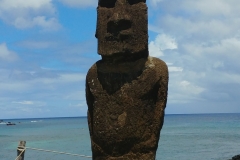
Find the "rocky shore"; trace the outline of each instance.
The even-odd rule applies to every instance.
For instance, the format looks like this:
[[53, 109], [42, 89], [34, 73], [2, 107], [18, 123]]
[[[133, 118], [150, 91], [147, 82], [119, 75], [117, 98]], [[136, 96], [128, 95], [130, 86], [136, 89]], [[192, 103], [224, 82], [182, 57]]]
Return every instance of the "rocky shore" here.
[[238, 155], [237, 155], [233, 157], [231, 157], [233, 158], [228, 160], [240, 160], [240, 154]]

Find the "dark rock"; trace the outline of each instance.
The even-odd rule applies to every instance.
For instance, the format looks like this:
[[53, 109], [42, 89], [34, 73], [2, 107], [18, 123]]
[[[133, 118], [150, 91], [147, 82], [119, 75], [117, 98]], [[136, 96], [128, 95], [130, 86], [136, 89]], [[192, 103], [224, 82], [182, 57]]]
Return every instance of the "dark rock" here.
[[88, 107], [88, 119], [92, 148], [93, 160], [154, 160], [158, 144], [160, 133], [164, 119], [164, 112], [167, 100], [168, 80], [168, 70], [166, 65], [162, 60], [148, 56], [147, 10], [146, 1], [142, 0], [99, 0], [96, 37], [98, 38], [98, 53], [103, 57], [89, 69], [86, 79], [86, 96]]
[[232, 160], [240, 160], [240, 155], [235, 155], [237, 156], [232, 157]]
[[5, 124], [9, 126], [10, 125], [17, 125], [15, 123], [9, 122]]

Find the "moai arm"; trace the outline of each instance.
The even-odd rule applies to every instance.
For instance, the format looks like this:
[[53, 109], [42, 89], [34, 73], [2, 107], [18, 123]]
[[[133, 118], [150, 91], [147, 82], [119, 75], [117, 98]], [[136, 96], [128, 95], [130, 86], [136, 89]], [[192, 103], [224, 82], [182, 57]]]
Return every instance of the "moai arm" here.
[[164, 62], [160, 60], [160, 64], [159, 65], [155, 65], [157, 66], [156, 71], [157, 69], [160, 78], [158, 82], [159, 84], [158, 95], [156, 103], [156, 108], [154, 118], [156, 123], [156, 127], [158, 127], [158, 129], [160, 125], [160, 130], [159, 129], [156, 131], [160, 131], [157, 134], [159, 136], [161, 128], [162, 128], [164, 120], [164, 116], [165, 112], [164, 111], [166, 107], [167, 100], [168, 84], [168, 78], [169, 80], [168, 74], [168, 70], [167, 66]]
[[85, 88], [86, 96], [86, 100], [88, 107], [88, 114], [87, 112], [88, 116], [87, 114], [88, 118], [88, 122], [89, 126], [90, 138], [92, 135], [92, 120], [93, 116], [92, 111], [94, 98], [90, 90], [90, 87], [89, 87], [87, 79], [86, 80], [86, 90]]
[[[168, 82], [168, 69], [166, 63], [161, 60], [157, 58], [151, 57], [149, 57], [147, 65], [147, 69], [149, 66], [149, 71], [146, 71], [152, 74], [147, 76], [152, 78], [153, 79], [152, 84], [150, 79], [146, 81], [145, 82], [149, 84], [154, 91], [153, 91], [148, 95], [149, 99], [149, 103], [152, 108], [147, 112], [146, 113], [148, 118], [149, 119], [144, 121], [148, 124], [147, 127], [148, 129], [144, 132], [143, 141], [139, 144], [140, 148], [137, 150], [141, 150], [143, 148], [148, 148], [149, 152], [150, 153], [145, 155], [150, 157], [146, 158], [142, 158], [142, 159], [147, 160], [153, 160], [155, 159], [156, 151], [158, 147], [158, 144], [160, 136], [160, 132], [162, 128], [164, 121], [164, 117], [167, 100]], [[152, 123], [147, 123], [150, 122]]]

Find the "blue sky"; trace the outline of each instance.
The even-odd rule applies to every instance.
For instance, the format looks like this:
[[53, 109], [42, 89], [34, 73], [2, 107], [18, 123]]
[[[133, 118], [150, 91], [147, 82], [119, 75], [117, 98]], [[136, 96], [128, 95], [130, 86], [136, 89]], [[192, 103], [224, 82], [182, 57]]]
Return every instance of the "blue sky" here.
[[[97, 53], [97, 41], [94, 36], [96, 25], [96, 12], [97, 0], [0, 0], [0, 119], [9, 118], [50, 117], [86, 116], [87, 108], [85, 100], [85, 77], [87, 71], [93, 63], [101, 58]], [[150, 54], [163, 60], [168, 64], [170, 74], [168, 100], [166, 114], [213, 113], [231, 113], [240, 112], [240, 98], [240, 65], [239, 61], [240, 55], [240, 20], [239, 16], [240, 4], [239, 0], [201, 0], [197, 1], [189, 0], [147, 0], [149, 19], [149, 48]]]

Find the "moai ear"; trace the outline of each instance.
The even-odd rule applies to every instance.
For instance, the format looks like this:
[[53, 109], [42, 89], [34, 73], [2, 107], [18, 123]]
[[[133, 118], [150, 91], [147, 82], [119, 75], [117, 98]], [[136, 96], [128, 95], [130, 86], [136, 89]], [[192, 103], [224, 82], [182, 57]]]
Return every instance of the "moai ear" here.
[[95, 33], [95, 38], [98, 38], [97, 31], [97, 29]]

